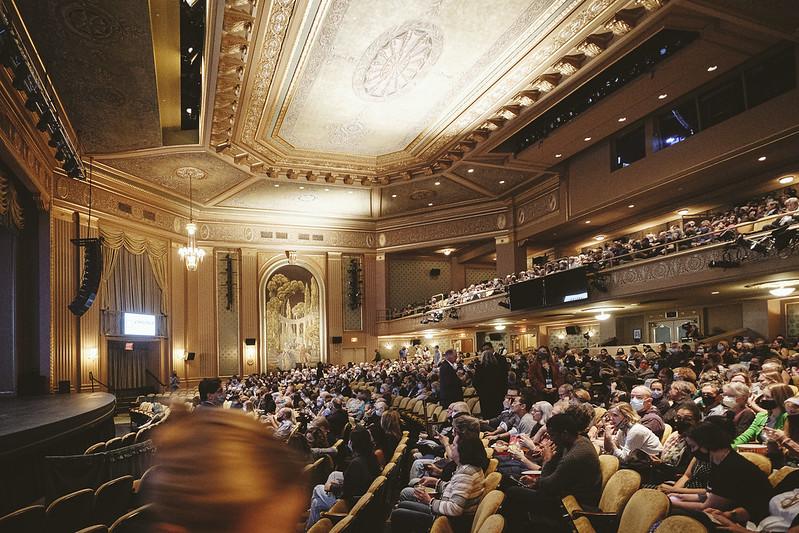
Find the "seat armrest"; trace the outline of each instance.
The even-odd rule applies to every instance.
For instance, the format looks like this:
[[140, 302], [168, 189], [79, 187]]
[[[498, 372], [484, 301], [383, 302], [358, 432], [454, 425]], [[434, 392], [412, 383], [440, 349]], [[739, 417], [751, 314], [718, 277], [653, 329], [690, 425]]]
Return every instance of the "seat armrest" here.
[[349, 513], [340, 513], [324, 512], [321, 514], [321, 518], [326, 518], [330, 520], [335, 524], [344, 519]]

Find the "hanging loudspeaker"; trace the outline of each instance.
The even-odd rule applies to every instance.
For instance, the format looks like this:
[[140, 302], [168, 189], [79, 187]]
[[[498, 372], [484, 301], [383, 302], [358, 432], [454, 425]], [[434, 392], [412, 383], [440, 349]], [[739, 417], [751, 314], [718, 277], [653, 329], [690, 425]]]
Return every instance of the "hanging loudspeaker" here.
[[82, 316], [92, 305], [96, 297], [99, 286], [102, 270], [102, 254], [101, 241], [99, 238], [79, 239], [71, 241], [84, 249], [84, 254], [83, 275], [79, 289], [73, 300], [68, 306], [69, 310], [76, 316]]

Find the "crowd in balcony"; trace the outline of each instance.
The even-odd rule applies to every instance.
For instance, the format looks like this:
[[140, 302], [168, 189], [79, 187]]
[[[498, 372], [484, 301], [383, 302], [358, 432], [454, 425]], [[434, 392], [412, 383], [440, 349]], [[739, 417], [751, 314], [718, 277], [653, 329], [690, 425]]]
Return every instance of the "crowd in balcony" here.
[[524, 271], [473, 284], [460, 290], [431, 297], [429, 301], [415, 303], [389, 310], [386, 318], [393, 319], [442, 309], [505, 293], [508, 285], [519, 282], [574, 268], [587, 266], [598, 270], [637, 260], [653, 258], [675, 252], [720, 242], [731, 241], [740, 235], [751, 232], [757, 222], [764, 222], [762, 229], [773, 229], [787, 226], [799, 218], [799, 201], [796, 190], [790, 186], [780, 190], [754, 198], [747, 202], [718, 213], [709, 213], [704, 216], [694, 216], [680, 224], [670, 224], [668, 228], [649, 232], [641, 236], [624, 236], [591, 248], [585, 248], [577, 255], [541, 262]]

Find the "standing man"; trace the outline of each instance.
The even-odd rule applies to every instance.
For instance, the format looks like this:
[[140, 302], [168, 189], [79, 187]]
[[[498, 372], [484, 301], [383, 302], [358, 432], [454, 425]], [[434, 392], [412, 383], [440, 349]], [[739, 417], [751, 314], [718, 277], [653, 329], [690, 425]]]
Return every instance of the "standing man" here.
[[457, 374], [457, 354], [454, 349], [449, 349], [444, 353], [444, 358], [439, 367], [439, 380], [440, 384], [439, 401], [440, 405], [446, 408], [453, 402], [459, 402], [463, 401], [463, 396], [462, 383]]
[[407, 348], [403, 345], [400, 349], [399, 352], [399, 356], [400, 362], [405, 362], [407, 359], [407, 352], [408, 352]]
[[438, 345], [437, 344], [434, 348], [434, 358], [433, 362], [434, 366], [438, 366], [441, 360], [441, 353], [440, 349]]
[[380, 354], [378, 349], [375, 349], [374, 353], [375, 353], [373, 361], [376, 362], [380, 362], [382, 358], [381, 354]]

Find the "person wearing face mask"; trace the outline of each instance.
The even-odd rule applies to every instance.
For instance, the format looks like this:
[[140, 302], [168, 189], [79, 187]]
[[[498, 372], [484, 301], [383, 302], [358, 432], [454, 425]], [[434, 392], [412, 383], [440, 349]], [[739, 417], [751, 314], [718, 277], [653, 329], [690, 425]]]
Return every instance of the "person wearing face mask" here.
[[701, 404], [703, 413], [703, 419], [712, 416], [723, 416], [727, 409], [721, 402], [722, 398], [718, 385], [714, 383], [705, 383], [701, 389], [701, 396], [698, 402]]
[[649, 387], [651, 391], [653, 404], [658, 410], [662, 417], [665, 412], [670, 406], [664, 392], [664, 385], [662, 381], [656, 379], [650, 382]]
[[746, 385], [738, 382], [731, 382], [723, 385], [723, 393], [722, 404], [728, 411], [727, 416], [731, 418], [735, 428], [735, 436], [736, 438], [747, 430], [751, 425], [755, 418], [755, 413], [747, 405], [749, 399], [750, 391]]
[[649, 429], [660, 439], [663, 435], [665, 428], [665, 424], [661, 417], [657, 408], [653, 406], [653, 402], [651, 390], [645, 386], [638, 386], [633, 388], [630, 394], [630, 405], [640, 417], [639, 423]]
[[711, 466], [707, 492], [703, 494], [673, 494], [669, 496], [671, 502], [672, 514], [686, 514], [700, 521], [711, 531], [715, 530], [715, 526], [703, 511], [710, 509], [722, 511], [734, 511], [730, 517], [735, 523], [744, 524], [748, 521], [758, 522], [768, 515], [769, 501], [773, 494], [773, 489], [766, 474], [751, 462], [730, 448], [731, 435], [722, 424], [714, 421], [705, 421], [692, 428], [686, 437], [686, 442], [694, 457], [700, 460], [709, 461]]
[[537, 356], [529, 366], [529, 378], [535, 392], [540, 399], [545, 400], [553, 404], [558, 401], [557, 389], [562, 383], [562, 379], [560, 369], [558, 363], [554, 361], [547, 347], [540, 347], [537, 352]]
[[782, 430], [765, 427], [762, 431], [768, 439], [776, 444], [789, 460], [793, 463], [799, 462], [799, 396], [794, 396], [785, 400], [784, 405], [787, 415], [785, 423]]
[[771, 384], [765, 389], [760, 397], [754, 402], [750, 401], [749, 405], [755, 413], [767, 413], [765, 427], [782, 430], [787, 418], [787, 414], [784, 403], [793, 396], [793, 391], [789, 386], [781, 384]]
[[701, 411], [694, 402], [688, 401], [678, 405], [672, 433], [666, 440], [663, 446], [663, 450], [653, 466], [650, 478], [650, 483], [662, 483], [666, 481], [677, 481], [673, 484], [664, 484], [658, 487], [665, 493], [678, 492], [682, 489], [696, 487], [705, 489], [705, 482], [700, 479], [691, 479], [701, 475], [702, 471], [697, 469], [692, 455], [687, 446], [685, 438], [688, 433], [701, 419]]

